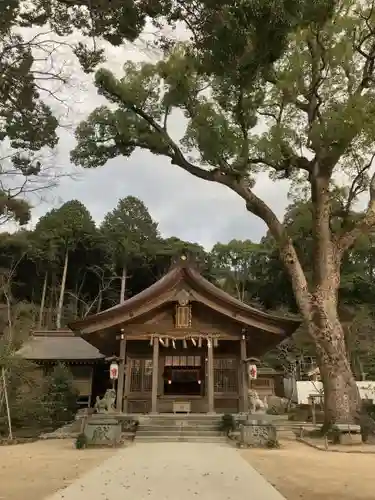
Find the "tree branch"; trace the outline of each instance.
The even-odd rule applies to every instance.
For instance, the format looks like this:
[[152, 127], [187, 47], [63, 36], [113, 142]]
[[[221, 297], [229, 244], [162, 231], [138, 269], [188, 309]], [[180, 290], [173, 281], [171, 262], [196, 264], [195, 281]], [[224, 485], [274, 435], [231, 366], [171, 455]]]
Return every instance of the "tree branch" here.
[[[148, 123], [152, 130], [158, 133], [171, 150], [165, 153], [171, 160], [171, 162], [197, 178], [224, 185], [236, 193], [245, 201], [247, 210], [261, 219], [265, 222], [276, 241], [279, 249], [281, 259], [288, 271], [300, 310], [306, 318], [311, 317], [311, 299], [306, 278], [292, 241], [284, 227], [271, 208], [252, 191], [249, 178], [242, 172], [231, 171], [230, 166], [220, 165], [218, 169], [206, 170], [196, 166], [186, 159], [180, 148], [171, 138], [164, 128], [151, 116], [136, 105], [128, 101], [124, 103], [124, 96], [118, 85], [112, 83], [108, 92], [108, 75], [102, 74], [97, 80], [97, 84], [104, 95], [108, 95], [110, 100], [125, 106]], [[304, 161], [310, 164], [306, 158], [298, 158], [298, 160]], [[265, 162], [260, 159], [253, 159], [254, 162]]]
[[354, 158], [357, 164], [357, 173], [354, 178], [350, 186], [346, 202], [343, 207], [339, 210], [332, 213], [333, 216], [337, 216], [342, 218], [342, 222], [341, 227], [344, 228], [348, 227], [349, 218], [352, 207], [353, 202], [358, 198], [358, 196], [367, 190], [366, 182], [368, 170], [369, 170], [375, 158], [375, 153], [373, 153], [369, 161], [365, 165], [361, 165], [359, 160], [356, 154]]

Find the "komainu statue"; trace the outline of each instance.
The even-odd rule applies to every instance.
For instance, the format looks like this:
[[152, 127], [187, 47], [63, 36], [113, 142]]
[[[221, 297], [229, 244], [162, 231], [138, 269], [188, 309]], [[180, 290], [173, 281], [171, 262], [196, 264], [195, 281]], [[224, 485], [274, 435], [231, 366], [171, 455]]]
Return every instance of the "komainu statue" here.
[[96, 398], [95, 409], [97, 413], [111, 413], [115, 411], [116, 391], [113, 389], [107, 389], [102, 399], [100, 399], [98, 395]]
[[257, 392], [253, 389], [249, 389], [248, 393], [249, 411], [250, 414], [257, 413], [266, 413], [268, 407], [266, 398], [265, 397], [263, 402], [259, 397]]

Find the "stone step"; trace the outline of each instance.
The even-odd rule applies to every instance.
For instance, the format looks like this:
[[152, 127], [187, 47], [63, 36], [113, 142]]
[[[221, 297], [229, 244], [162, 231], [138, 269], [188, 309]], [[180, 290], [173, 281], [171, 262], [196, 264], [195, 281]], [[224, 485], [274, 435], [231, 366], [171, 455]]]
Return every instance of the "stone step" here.
[[188, 420], [182, 419], [177, 419], [173, 420], [169, 419], [167, 420], [158, 420], [140, 421], [139, 426], [147, 425], [158, 426], [179, 426], [183, 425], [188, 426], [208, 426], [214, 427], [220, 425], [221, 420], [209, 421]]
[[191, 422], [187, 421], [180, 420], [176, 421], [156, 422], [140, 422], [138, 425], [139, 427], [144, 426], [160, 427], [164, 426], [171, 427], [179, 427], [183, 426], [188, 427], [213, 427], [217, 428], [221, 423], [222, 422]]
[[214, 430], [219, 430], [219, 424], [207, 424], [203, 425], [199, 424], [187, 423], [185, 422], [181, 424], [168, 422], [165, 424], [154, 424], [156, 423], [140, 424], [138, 426], [138, 430], [143, 428], [164, 429], [193, 429]]
[[181, 429], [177, 428], [161, 428], [163, 427], [157, 428], [146, 427], [137, 429], [137, 434], [146, 433], [151, 434], [149, 433], [161, 434], [159, 433], [170, 434], [180, 434], [184, 433], [189, 434], [200, 433], [198, 434], [217, 435], [221, 435], [222, 433], [220, 430], [216, 429], [186, 428]]
[[215, 430], [202, 431], [198, 429], [196, 430], [192, 429], [186, 430], [187, 429], [182, 430], [174, 429], [173, 430], [167, 429], [162, 429], [158, 430], [152, 429], [138, 429], [136, 434], [137, 436], [146, 435], [150, 436], [153, 435], [157, 436], [158, 435], [191, 436], [223, 436], [223, 434]]
[[138, 436], [138, 432], [135, 438], [135, 442], [197, 442], [218, 443], [227, 444], [228, 442], [227, 438], [223, 436], [184, 436], [182, 437], [170, 435], [146, 436]]
[[138, 416], [137, 419], [141, 421], [144, 420], [164, 420], [183, 419], [190, 420], [211, 421], [222, 420], [222, 415], [192, 414], [181, 413], [179, 414], [164, 414], [160, 415], [160, 414], [153, 415], [151, 414]]

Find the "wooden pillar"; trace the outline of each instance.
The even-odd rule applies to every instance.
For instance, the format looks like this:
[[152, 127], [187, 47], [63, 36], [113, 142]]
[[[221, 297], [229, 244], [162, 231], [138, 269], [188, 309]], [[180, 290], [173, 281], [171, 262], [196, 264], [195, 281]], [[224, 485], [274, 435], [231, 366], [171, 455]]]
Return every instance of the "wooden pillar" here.
[[246, 338], [244, 335], [241, 338], [240, 348], [241, 364], [240, 368], [241, 370], [241, 394], [240, 394], [242, 402], [242, 411], [246, 413], [248, 412], [248, 380], [246, 360], [247, 359]]
[[131, 373], [131, 361], [129, 357], [127, 355], [126, 359], [125, 368], [125, 375], [124, 394], [123, 407], [123, 411], [126, 415], [129, 411], [129, 405], [128, 400], [130, 391]]
[[117, 389], [116, 408], [118, 412], [123, 412], [124, 386], [125, 367], [126, 345], [126, 339], [122, 334], [120, 342], [120, 352], [119, 369], [117, 385]]
[[156, 414], [158, 409], [157, 407], [158, 385], [159, 360], [159, 338], [154, 336], [153, 341], [153, 352], [152, 375], [152, 396], [151, 413]]
[[207, 383], [208, 407], [208, 413], [215, 413], [214, 402], [214, 371], [213, 348], [213, 344], [212, 339], [208, 339], [207, 346], [207, 354], [208, 352], [207, 361], [207, 374], [208, 378]]

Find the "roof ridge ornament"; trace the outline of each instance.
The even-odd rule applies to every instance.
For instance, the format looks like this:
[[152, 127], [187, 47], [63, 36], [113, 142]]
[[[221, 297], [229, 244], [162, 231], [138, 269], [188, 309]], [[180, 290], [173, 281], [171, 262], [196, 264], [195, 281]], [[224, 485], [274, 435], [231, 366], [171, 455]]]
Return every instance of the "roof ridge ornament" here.
[[178, 267], [197, 267], [197, 263], [196, 258], [192, 253], [186, 250], [180, 252], [176, 255], [172, 257], [171, 264], [171, 268]]

